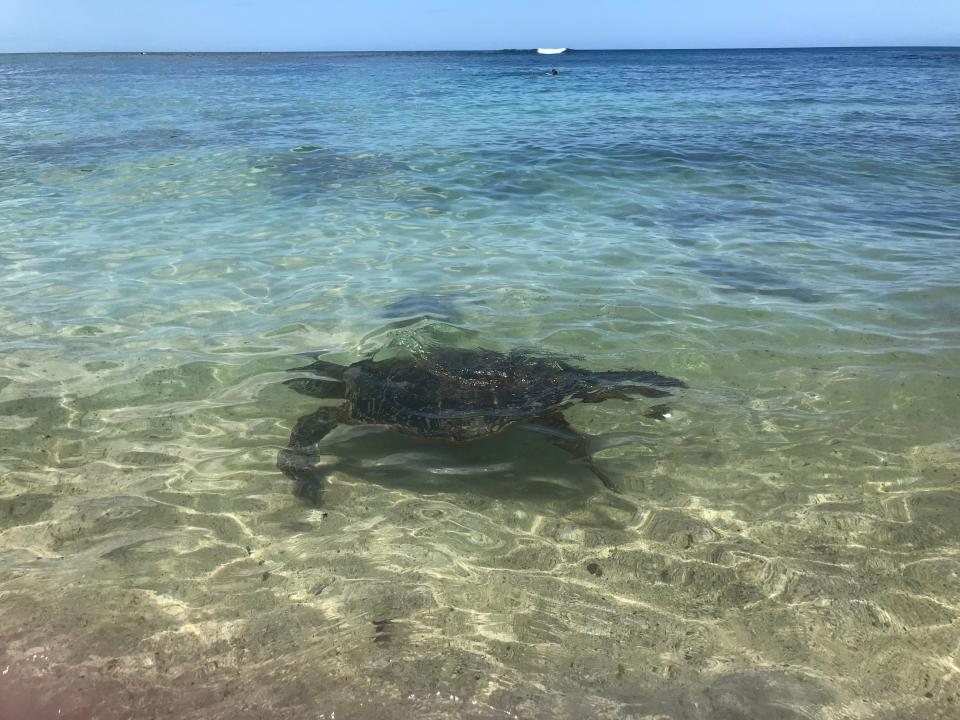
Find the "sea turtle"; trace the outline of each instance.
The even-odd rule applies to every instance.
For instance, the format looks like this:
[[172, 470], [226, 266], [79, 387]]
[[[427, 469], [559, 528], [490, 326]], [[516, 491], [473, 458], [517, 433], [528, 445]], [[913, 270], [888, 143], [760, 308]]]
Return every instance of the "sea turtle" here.
[[[549, 441], [573, 454], [575, 459], [589, 467], [608, 488], [615, 489], [607, 476], [593, 462], [588, 439], [572, 428], [562, 412], [576, 402], [594, 403], [609, 399], [629, 400], [636, 395], [657, 399], [670, 394], [661, 388], [686, 387], [683, 381], [651, 371], [591, 371], [571, 365], [565, 358], [517, 350], [505, 354], [490, 350], [447, 347], [377, 359], [369, 358], [345, 366], [318, 359], [308, 366], [294, 369], [315, 376], [292, 378], [284, 383], [298, 392], [318, 398], [347, 400], [338, 406], [326, 406], [299, 419], [292, 431], [288, 446], [279, 452], [277, 465], [294, 482], [296, 494], [318, 503], [323, 487], [322, 474], [315, 469], [319, 442], [338, 425], [382, 425], [399, 432], [440, 441], [464, 442], [495, 434], [518, 422], [544, 433]], [[648, 414], [663, 418], [665, 408], [659, 405]]]

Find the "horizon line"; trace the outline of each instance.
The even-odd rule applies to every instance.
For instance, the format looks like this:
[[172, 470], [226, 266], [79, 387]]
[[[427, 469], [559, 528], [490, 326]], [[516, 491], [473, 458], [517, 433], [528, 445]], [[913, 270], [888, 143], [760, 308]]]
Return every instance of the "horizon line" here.
[[[474, 53], [535, 52], [537, 47], [525, 48], [465, 49], [395, 49], [307, 50], [303, 49], [295, 50], [50, 50], [0, 51], [0, 55], [92, 55], [96, 54], [137, 55], [220, 54], [360, 54], [449, 53]], [[894, 44], [890, 45], [810, 45], [675, 47], [615, 48], [566, 48], [569, 52], [671, 52], [773, 50], [843, 50], [866, 49], [960, 49], [960, 45], [935, 45]]]

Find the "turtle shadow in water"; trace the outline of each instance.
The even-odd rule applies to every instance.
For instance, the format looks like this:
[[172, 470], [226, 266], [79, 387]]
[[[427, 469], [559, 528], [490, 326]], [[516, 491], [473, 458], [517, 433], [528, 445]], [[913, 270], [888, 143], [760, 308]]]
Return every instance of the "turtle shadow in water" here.
[[779, 271], [762, 263], [752, 262], [735, 263], [722, 257], [708, 255], [683, 264], [683, 266], [693, 269], [716, 282], [726, 292], [738, 292], [781, 297], [807, 303], [819, 302], [822, 298], [817, 292], [796, 282]]
[[[577, 402], [594, 403], [610, 399], [631, 400], [637, 396], [660, 399], [671, 394], [665, 388], [686, 387], [682, 381], [652, 371], [634, 370], [596, 372], [573, 366], [563, 358], [516, 350], [506, 354], [488, 350], [441, 347], [418, 353], [408, 352], [383, 359], [368, 358], [343, 367], [320, 359], [298, 370], [308, 375], [285, 381], [290, 388], [312, 397], [344, 400], [339, 406], [324, 406], [299, 420], [293, 428], [288, 445], [279, 452], [277, 465], [294, 482], [296, 494], [318, 504], [321, 499], [326, 471], [318, 463], [328, 446], [327, 436], [342, 425], [383, 427], [423, 440], [452, 443], [477, 443], [518, 425], [538, 432], [546, 441], [571, 455], [574, 461], [588, 468], [611, 491], [616, 486], [593, 461], [591, 441], [571, 426], [562, 412]], [[662, 404], [652, 409], [651, 417], [664, 417]]]
[[372, 178], [380, 179], [394, 174], [406, 167], [390, 156], [376, 153], [339, 153], [329, 149], [312, 146], [305, 146], [285, 152], [251, 158], [250, 165], [259, 180], [270, 192], [288, 199], [311, 199], [338, 190], [344, 185], [364, 182]]
[[591, 469], [573, 459], [570, 454], [547, 442], [537, 430], [517, 425], [495, 435], [460, 443], [408, 435], [383, 426], [351, 427], [339, 429], [326, 438], [318, 448], [319, 455], [306, 483], [302, 475], [295, 479], [294, 493], [311, 504], [318, 504], [328, 485], [328, 479], [335, 475], [342, 481], [370, 483], [390, 490], [425, 496], [440, 493], [466, 494], [503, 501], [535, 501], [581, 504], [598, 491], [598, 485]]
[[197, 146], [197, 140], [185, 131], [175, 128], [143, 127], [107, 135], [80, 136], [38, 143], [0, 143], [0, 148], [7, 157], [11, 157], [23, 162], [49, 165], [54, 167], [79, 169], [91, 172], [117, 161], [117, 158], [170, 153]]
[[462, 314], [456, 303], [464, 295], [457, 293], [413, 293], [388, 304], [382, 309], [381, 314], [386, 319], [394, 320], [431, 318], [452, 324], [462, 323]]

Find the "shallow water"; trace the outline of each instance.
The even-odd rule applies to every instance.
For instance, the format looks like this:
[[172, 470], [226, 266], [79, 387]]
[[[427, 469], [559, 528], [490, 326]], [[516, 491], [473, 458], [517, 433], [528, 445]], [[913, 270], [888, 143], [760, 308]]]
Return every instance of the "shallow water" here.
[[[960, 714], [960, 385], [960, 284], [956, 251], [960, 224], [960, 51], [937, 49], [580, 53], [546, 59], [525, 53], [0, 56], [0, 710], [12, 717], [316, 717], [949, 718]], [[457, 447], [353, 427], [330, 438], [324, 503], [313, 508], [296, 499], [274, 462], [294, 423], [320, 403], [281, 384], [309, 352], [347, 363], [385, 347], [425, 349], [437, 343], [570, 354], [589, 369], [649, 368], [687, 381], [664, 422], [647, 417], [648, 400], [577, 405], [566, 413], [573, 426], [595, 437], [596, 460], [623, 490], [615, 495], [543, 437], [520, 429]]]

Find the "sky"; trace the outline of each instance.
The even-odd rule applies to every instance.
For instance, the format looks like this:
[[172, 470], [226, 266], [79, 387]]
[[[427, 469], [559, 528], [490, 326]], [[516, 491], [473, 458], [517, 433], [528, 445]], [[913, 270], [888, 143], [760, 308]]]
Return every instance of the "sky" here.
[[472, 3], [465, 0], [0, 0], [0, 52], [115, 51], [227, 51], [496, 49], [545, 47], [600, 48], [695, 48], [895, 45], [960, 45], [960, 0], [478, 0]]

